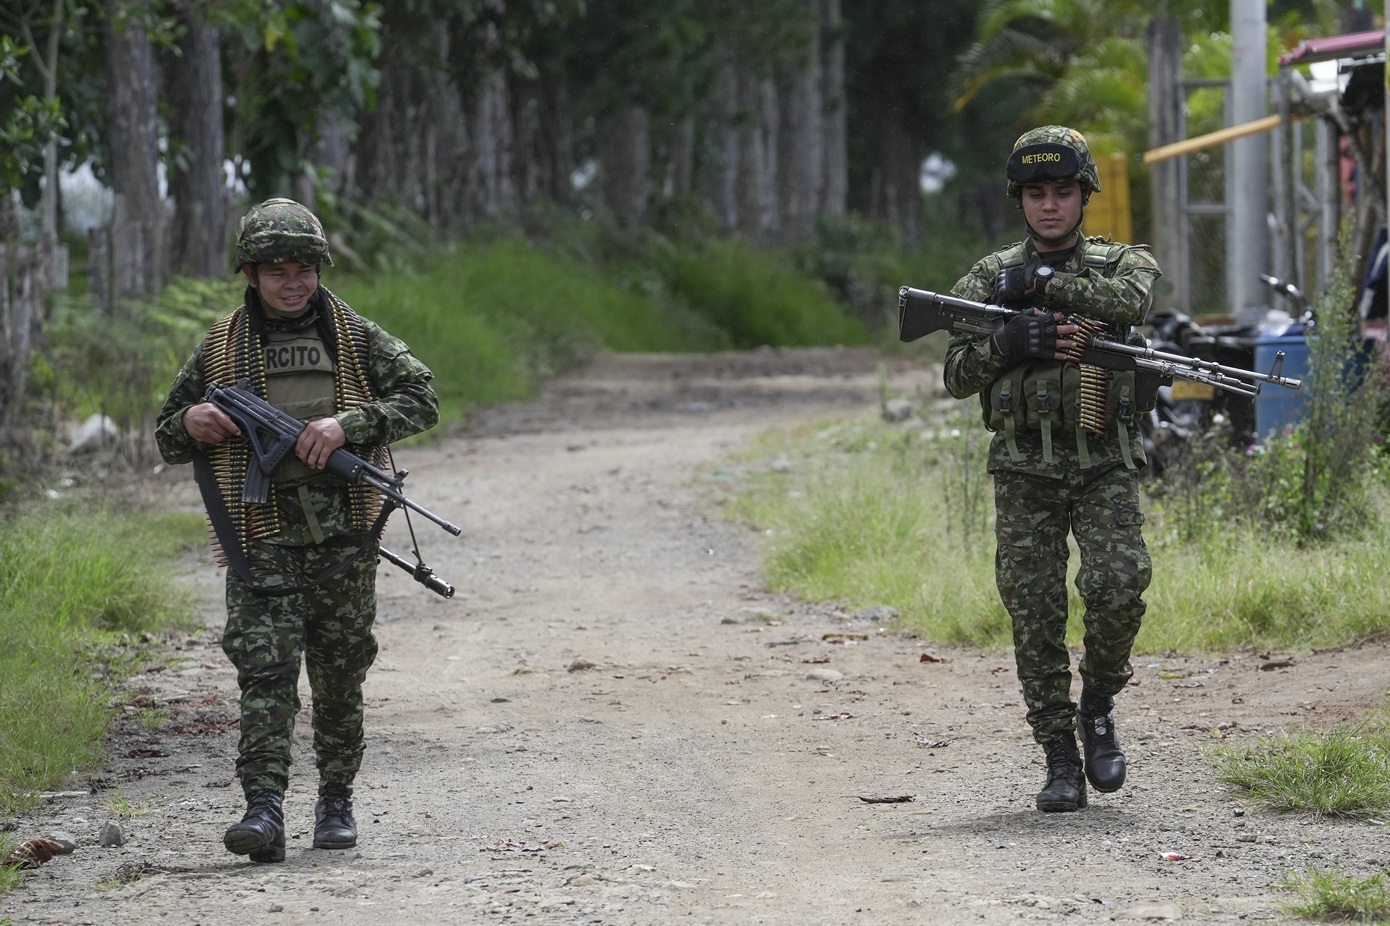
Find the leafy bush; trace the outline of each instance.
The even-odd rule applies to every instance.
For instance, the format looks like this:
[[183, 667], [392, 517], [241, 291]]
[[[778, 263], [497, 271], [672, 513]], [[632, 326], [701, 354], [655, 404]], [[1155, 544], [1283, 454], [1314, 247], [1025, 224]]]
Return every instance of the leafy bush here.
[[657, 351], [700, 350], [721, 343], [717, 331], [689, 311], [669, 311], [643, 291], [625, 288], [589, 265], [512, 237], [484, 244], [459, 247], [435, 253], [418, 273], [391, 273], [347, 278], [334, 290], [357, 309], [411, 345], [413, 351], [437, 374], [434, 383], [448, 419], [462, 418], [467, 407], [524, 398], [532, 394], [545, 378], [580, 364], [599, 349]]
[[1384, 358], [1366, 358], [1360, 344], [1350, 282], [1351, 262], [1344, 234], [1342, 257], [1316, 312], [1316, 324], [1309, 327], [1309, 372], [1302, 386], [1306, 409], [1301, 421], [1253, 447], [1232, 447], [1219, 435], [1211, 435], [1194, 445], [1183, 464], [1168, 468], [1156, 494], [1171, 530], [1183, 541], [1201, 542], [1239, 522], [1305, 545], [1358, 536], [1372, 525], [1370, 495], [1373, 487], [1384, 484], [1387, 469], [1381, 420], [1387, 383]]
[[662, 278], [672, 292], [728, 336], [733, 347], [866, 344], [869, 336], [862, 323], [848, 317], [823, 285], [796, 272], [787, 260], [774, 252], [757, 250], [736, 240], [716, 240], [697, 248], [668, 246], [659, 249], [654, 259]]
[[54, 429], [61, 420], [80, 420], [94, 413], [109, 416], [119, 429], [117, 454], [131, 464], [143, 465], [154, 458], [153, 421], [177, 370], [192, 352], [211, 323], [240, 304], [245, 285], [236, 279], [213, 280], [174, 279], [159, 296], [145, 300], [123, 302], [110, 314], [99, 311], [87, 299], [70, 299], [60, 304], [45, 341], [48, 347], [35, 355], [34, 392], [46, 406]]

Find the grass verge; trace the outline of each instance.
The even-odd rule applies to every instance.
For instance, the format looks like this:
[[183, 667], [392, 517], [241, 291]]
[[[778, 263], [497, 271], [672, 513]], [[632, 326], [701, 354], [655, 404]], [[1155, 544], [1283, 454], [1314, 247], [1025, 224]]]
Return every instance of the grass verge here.
[[1286, 911], [1294, 915], [1318, 920], [1370, 924], [1383, 924], [1390, 921], [1390, 887], [1384, 871], [1363, 879], [1334, 872], [1311, 869], [1290, 876], [1280, 887], [1300, 894], [1299, 900], [1285, 905]]
[[2, 513], [4, 528], [0, 536], [0, 638], [8, 642], [0, 651], [0, 817], [31, 807], [41, 791], [100, 762], [102, 741], [114, 708], [110, 681], [138, 667], [142, 655], [135, 643], [142, 634], [187, 623], [190, 610], [185, 597], [168, 581], [168, 560], [178, 552], [205, 542], [203, 519], [188, 515], [134, 515], [102, 500], [57, 501]]
[[[962, 413], [933, 428], [920, 422], [892, 426], [873, 419], [843, 422], [773, 434], [735, 463], [742, 472], [727, 510], [766, 534], [764, 574], [770, 587], [814, 600], [840, 599], [850, 606], [888, 605], [900, 611], [903, 629], [938, 642], [1002, 649], [1011, 644], [1009, 623], [993, 584], [992, 492], [984, 464], [985, 435], [974, 416]], [[1311, 547], [1261, 532], [1256, 524], [1235, 524], [1200, 544], [1184, 543], [1165, 532], [1162, 517], [1146, 499], [1147, 535], [1154, 563], [1154, 580], [1146, 597], [1157, 620], [1147, 621], [1136, 644], [1136, 652], [1224, 652], [1243, 647], [1321, 647], [1368, 639], [1390, 632], [1390, 589], [1379, 578], [1390, 540], [1390, 511], [1383, 492], [1374, 497], [1374, 522], [1358, 535]], [[1081, 603], [1073, 591], [1070, 640], [1079, 645]]]
[[1390, 814], [1390, 723], [1384, 715], [1371, 717], [1353, 726], [1342, 726], [1326, 731], [1295, 731], [1245, 745], [1217, 749], [1218, 779], [1250, 801], [1274, 810], [1348, 819], [1383, 819]]

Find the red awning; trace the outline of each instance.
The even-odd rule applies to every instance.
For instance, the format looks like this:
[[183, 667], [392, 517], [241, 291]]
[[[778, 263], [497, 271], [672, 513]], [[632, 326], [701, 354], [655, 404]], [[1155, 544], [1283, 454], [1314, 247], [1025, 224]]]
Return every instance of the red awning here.
[[1280, 56], [1278, 62], [1280, 66], [1312, 63], [1318, 61], [1367, 55], [1385, 50], [1386, 34], [1384, 30], [1372, 30], [1333, 36], [1308, 39], [1300, 43], [1295, 49]]

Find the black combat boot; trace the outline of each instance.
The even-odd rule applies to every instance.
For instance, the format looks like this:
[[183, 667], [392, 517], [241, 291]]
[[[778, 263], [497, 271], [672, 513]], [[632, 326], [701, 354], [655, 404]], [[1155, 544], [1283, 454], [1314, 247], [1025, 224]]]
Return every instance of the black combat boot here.
[[1072, 812], [1087, 806], [1086, 782], [1083, 775], [1081, 759], [1074, 737], [1069, 733], [1059, 736], [1043, 744], [1046, 755], [1047, 769], [1047, 780], [1045, 786], [1038, 794], [1036, 799], [1037, 809], [1046, 812]]
[[343, 849], [355, 847], [357, 841], [356, 823], [353, 812], [352, 785], [320, 781], [319, 795], [315, 810], [314, 848], [327, 849]]
[[240, 822], [230, 827], [224, 835], [224, 846], [231, 852], [238, 855], [248, 855], [251, 860], [257, 862], [282, 862], [285, 858], [285, 843], [281, 794], [269, 791], [261, 791], [250, 796], [245, 814]]
[[1078, 708], [1078, 728], [1084, 752], [1086, 776], [1098, 792], [1109, 793], [1119, 790], [1125, 782], [1127, 768], [1125, 756], [1119, 745], [1114, 723], [1112, 698], [1096, 698], [1083, 689]]

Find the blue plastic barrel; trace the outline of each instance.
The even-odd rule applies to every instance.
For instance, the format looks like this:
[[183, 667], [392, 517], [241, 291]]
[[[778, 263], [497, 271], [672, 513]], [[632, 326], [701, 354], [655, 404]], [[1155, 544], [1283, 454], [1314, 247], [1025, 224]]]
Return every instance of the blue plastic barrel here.
[[[1293, 326], [1281, 335], [1258, 335], [1254, 342], [1254, 371], [1268, 374], [1278, 353], [1282, 351], [1285, 356], [1281, 375], [1300, 380], [1306, 379], [1311, 350], [1300, 326]], [[1293, 390], [1273, 385], [1264, 385], [1255, 401], [1255, 421], [1257, 437], [1264, 439], [1286, 426], [1299, 424], [1305, 411], [1306, 399], [1302, 390]]]

